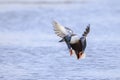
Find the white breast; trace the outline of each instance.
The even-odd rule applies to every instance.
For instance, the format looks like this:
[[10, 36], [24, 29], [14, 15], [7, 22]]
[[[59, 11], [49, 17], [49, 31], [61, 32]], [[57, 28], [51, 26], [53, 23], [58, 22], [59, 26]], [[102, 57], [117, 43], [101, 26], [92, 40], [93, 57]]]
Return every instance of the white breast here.
[[73, 44], [79, 41], [81, 39], [77, 36], [72, 36], [70, 42], [72, 44]]

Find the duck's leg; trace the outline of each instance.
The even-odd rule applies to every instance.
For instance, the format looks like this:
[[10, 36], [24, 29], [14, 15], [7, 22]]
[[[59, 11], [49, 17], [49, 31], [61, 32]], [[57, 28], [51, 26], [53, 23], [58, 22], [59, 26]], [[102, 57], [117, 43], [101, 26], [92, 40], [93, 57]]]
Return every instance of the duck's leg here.
[[73, 52], [72, 48], [68, 51], [70, 51], [70, 56], [72, 56]]

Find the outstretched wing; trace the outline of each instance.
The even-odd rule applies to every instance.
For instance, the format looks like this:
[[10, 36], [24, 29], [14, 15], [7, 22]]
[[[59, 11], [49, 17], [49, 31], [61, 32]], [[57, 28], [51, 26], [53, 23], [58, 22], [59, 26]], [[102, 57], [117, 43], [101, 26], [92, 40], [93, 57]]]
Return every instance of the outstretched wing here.
[[[69, 36], [73, 35], [73, 32], [70, 28], [66, 27], [65, 28], [67, 31], [69, 35]], [[60, 42], [64, 42], [64, 38], [59, 41]]]
[[72, 34], [74, 32], [72, 30], [68, 28], [63, 26], [57, 22], [55, 20], [53, 23], [54, 30], [57, 35], [58, 36], [62, 38], [63, 38], [68, 35]]

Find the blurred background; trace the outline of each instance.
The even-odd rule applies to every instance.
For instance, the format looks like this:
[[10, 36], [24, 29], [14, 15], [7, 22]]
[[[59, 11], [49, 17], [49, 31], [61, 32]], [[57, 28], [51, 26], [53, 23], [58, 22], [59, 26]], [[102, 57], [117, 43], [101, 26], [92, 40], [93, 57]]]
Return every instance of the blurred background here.
[[[41, 39], [48, 42], [48, 39], [52, 40], [55, 40], [56, 37], [53, 38], [54, 34], [52, 25], [52, 21], [55, 20], [62, 24], [71, 28], [77, 33], [81, 35], [85, 27], [89, 24], [91, 24], [91, 32], [89, 37], [91, 41], [101, 40], [106, 41], [108, 40], [113, 41], [113, 40], [118, 41], [120, 40], [119, 37], [119, 27], [120, 21], [118, 20], [120, 16], [119, 13], [119, 9], [120, 11], [119, 5], [120, 1], [118, 0], [113, 1], [103, 0], [59, 0], [61, 1], [55, 0], [8, 0], [3, 0], [5, 1], [0, 1], [0, 35], [1, 41], [0, 39], [0, 44], [6, 45], [9, 44], [13, 44], [17, 45], [21, 44], [28, 45], [33, 44], [31, 45], [39, 46], [38, 42], [39, 43], [42, 44], [41, 41]], [[47, 38], [50, 37], [51, 35], [51, 38]], [[50, 34], [49, 36], [47, 35]], [[94, 36], [94, 40], [93, 38]]]
[[[4, 0], [0, 0], [0, 79], [3, 80], [81, 80], [79, 79], [86, 80], [120, 80], [120, 75], [119, 77], [120, 72], [119, 68], [120, 68], [119, 62], [120, 56], [120, 36], [119, 38], [120, 29], [119, 25], [120, 25], [120, 0]], [[89, 24], [91, 25], [91, 29], [90, 33], [87, 38], [87, 42], [88, 44], [85, 52], [87, 56], [85, 60], [76, 60], [75, 56], [70, 57], [66, 45], [63, 43], [57, 43], [61, 39], [55, 35], [53, 30], [52, 21], [56, 21], [65, 26], [71, 28], [74, 32], [81, 36], [87, 25]]]

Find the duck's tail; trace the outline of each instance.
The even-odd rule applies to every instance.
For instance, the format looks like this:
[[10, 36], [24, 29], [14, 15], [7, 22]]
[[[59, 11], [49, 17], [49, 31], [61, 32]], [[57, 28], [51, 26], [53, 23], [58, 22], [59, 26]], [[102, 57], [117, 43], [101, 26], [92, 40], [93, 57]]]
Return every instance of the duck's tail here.
[[85, 36], [86, 37], [90, 31], [90, 23], [86, 28], [86, 29], [82, 35], [83, 36]]

